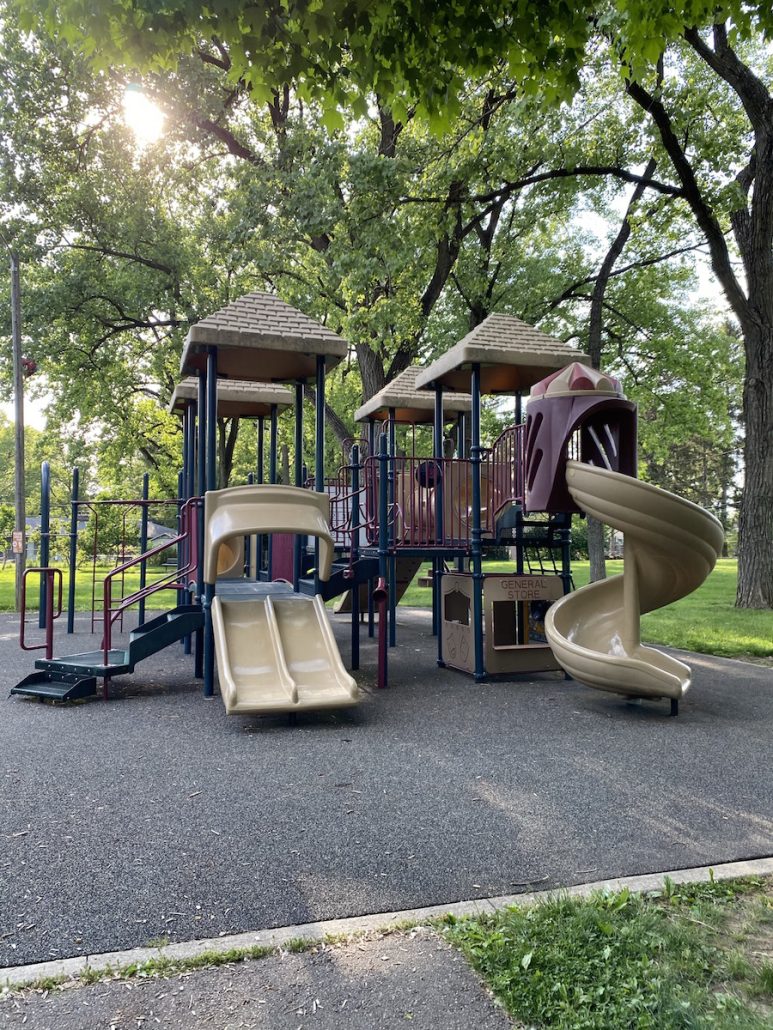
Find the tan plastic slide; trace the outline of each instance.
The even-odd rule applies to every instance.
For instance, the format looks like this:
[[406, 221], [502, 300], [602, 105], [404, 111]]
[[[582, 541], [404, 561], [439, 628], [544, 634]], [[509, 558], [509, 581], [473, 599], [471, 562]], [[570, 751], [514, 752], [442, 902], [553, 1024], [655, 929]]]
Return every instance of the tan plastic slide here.
[[344, 668], [321, 597], [307, 597], [290, 593], [251, 600], [242, 600], [214, 597], [213, 618], [220, 690], [228, 714], [268, 713], [351, 706], [359, 700], [357, 684]]
[[690, 687], [691, 671], [683, 662], [640, 643], [640, 615], [669, 604], [694, 591], [708, 577], [721, 551], [724, 535], [720, 522], [706, 510], [673, 494], [633, 478], [598, 467], [569, 460], [566, 473], [569, 492], [582, 510], [626, 534], [624, 573], [584, 587], [552, 604], [545, 619], [545, 633], [557, 660], [573, 678], [589, 686], [634, 697], [679, 699]]
[[[361, 699], [355, 680], [345, 671], [321, 596], [296, 595], [288, 584], [239, 583], [237, 592], [220, 581], [212, 606], [212, 615], [220, 690], [228, 714], [268, 713], [351, 706]], [[333, 555], [333, 541], [328, 527], [329, 499], [326, 495], [294, 487], [260, 485], [208, 492], [205, 497], [205, 529], [204, 582], [215, 583], [220, 546], [234, 537], [280, 531], [315, 536], [320, 539], [320, 580], [329, 579]]]

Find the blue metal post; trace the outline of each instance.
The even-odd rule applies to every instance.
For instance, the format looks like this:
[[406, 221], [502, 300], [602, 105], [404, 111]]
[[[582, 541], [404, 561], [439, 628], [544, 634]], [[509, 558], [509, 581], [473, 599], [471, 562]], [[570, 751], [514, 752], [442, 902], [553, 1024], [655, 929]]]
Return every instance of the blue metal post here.
[[[350, 459], [351, 467], [351, 489], [352, 493], [351, 510], [351, 566], [355, 571], [359, 556], [360, 512], [360, 500], [359, 496], [360, 482], [360, 454], [358, 444], [353, 444], [351, 451]], [[356, 671], [359, 667], [359, 627], [360, 605], [360, 585], [355, 576], [355, 580], [351, 592], [351, 668]]]
[[481, 527], [481, 476], [480, 411], [481, 403], [480, 380], [480, 363], [472, 365], [471, 384], [472, 405], [471, 422], [471, 439], [470, 456], [472, 475], [472, 506], [471, 561], [473, 577], [473, 624], [474, 642], [475, 678], [478, 682], [485, 678], [483, 643], [483, 589]]
[[[40, 533], [40, 558], [39, 563], [41, 567], [48, 567], [50, 554], [50, 467], [48, 462], [44, 461], [41, 466], [41, 499], [40, 516], [41, 520]], [[47, 588], [46, 577], [41, 575], [40, 580], [39, 603], [39, 628], [46, 628], [46, 606]]]
[[[271, 406], [269, 453], [269, 484], [276, 484], [277, 480], [278, 423], [278, 409], [276, 404]], [[270, 583], [273, 578], [273, 536], [269, 534], [267, 545], [267, 579]]]
[[[148, 506], [145, 502], [141, 507], [140, 540], [140, 553], [144, 554], [148, 549]], [[139, 581], [140, 590], [145, 589], [147, 578], [147, 569], [146, 560], [144, 559], [140, 562]], [[149, 498], [149, 473], [144, 473], [142, 479], [142, 491], [141, 496], [143, 501], [147, 502]], [[145, 621], [146, 601], [143, 597], [138, 604], [138, 625], [142, 626]]]
[[[197, 512], [197, 526], [198, 566], [196, 574], [196, 603], [203, 605], [204, 584], [203, 579], [203, 548], [204, 536], [203, 513], [203, 498], [206, 487], [206, 375], [199, 371], [196, 411], [197, 423], [196, 450], [196, 467], [195, 494], [200, 500]], [[203, 629], [198, 629], [195, 635], [194, 677], [203, 679], [203, 666], [204, 636]]]
[[[244, 573], [249, 579], [252, 566], [252, 537], [248, 535], [244, 539]], [[247, 484], [251, 486], [255, 484], [255, 476], [253, 472], [248, 473]]]
[[[388, 511], [389, 485], [388, 481], [389, 463], [389, 456], [387, 448], [387, 436], [382, 433], [379, 438], [378, 464], [379, 468], [379, 497], [378, 538], [379, 582], [386, 585], [388, 571], [389, 543]], [[388, 682], [388, 648], [382, 645], [382, 640], [385, 644], [388, 632], [389, 614], [389, 603], [380, 605], [379, 614], [379, 659], [383, 664], [383, 687]], [[382, 625], [382, 618], [386, 620], [386, 625]]]
[[[264, 417], [262, 416], [257, 419], [256, 472], [256, 483], [261, 486], [264, 482], [264, 457], [265, 453], [264, 426]], [[255, 537], [256, 551], [256, 559], [255, 563], [256, 573], [256, 580], [260, 579], [263, 565], [265, 550], [265, 536], [259, 535]]]
[[[210, 348], [207, 355], [206, 386], [206, 487], [208, 491], [215, 491], [217, 483], [216, 447], [217, 443], [217, 353], [214, 348]], [[204, 632], [203, 691], [204, 697], [212, 697], [214, 693], [214, 671], [215, 667], [214, 634], [211, 609], [215, 593], [215, 584], [204, 584], [203, 606], [205, 621]]]
[[[324, 461], [325, 425], [325, 355], [318, 354], [316, 360], [315, 419], [315, 455], [314, 474], [315, 492], [326, 493]], [[320, 543], [319, 538], [315, 538], [315, 593], [320, 593], [319, 565], [320, 557]]]
[[[436, 463], [434, 480], [435, 484], [435, 531], [436, 543], [443, 547], [444, 541], [444, 485], [443, 440], [444, 419], [443, 414], [443, 386], [435, 383], [434, 412], [434, 456]], [[441, 622], [441, 576], [443, 572], [443, 558], [435, 557], [433, 564], [433, 606], [433, 633], [437, 635], [437, 664], [443, 666]]]
[[[192, 499], [196, 493], [196, 402], [189, 401], [186, 405], [185, 414], [187, 425], [185, 465], [186, 471], [185, 494], [186, 501]], [[192, 594], [190, 574], [186, 578], [186, 585], [184, 603], [190, 604]], [[189, 538], [185, 554], [185, 563], [187, 567], [190, 563], [193, 550], [193, 541]], [[192, 646], [192, 639], [190, 634], [183, 639], [183, 650], [186, 655], [191, 654]], [[189, 512], [189, 526], [190, 524], [190, 510]]]
[[389, 502], [392, 515], [392, 523], [389, 534], [390, 554], [388, 566], [389, 570], [388, 584], [389, 588], [389, 646], [393, 648], [396, 644], [396, 610], [397, 602], [396, 595], [397, 591], [396, 574], [395, 529], [396, 469], [396, 413], [394, 408], [389, 408], [389, 415], [388, 430], [389, 436], [389, 453], [390, 457], [388, 478], [389, 486]]
[[[304, 385], [302, 381], [297, 381], [295, 387], [295, 430], [294, 443], [295, 447], [294, 460], [294, 481], [296, 487], [303, 487], [303, 401]], [[296, 534], [294, 541], [293, 584], [294, 590], [298, 592], [301, 575], [302, 549], [306, 541], [300, 534]]]
[[78, 515], [79, 507], [78, 503], [79, 497], [79, 469], [75, 466], [72, 475], [71, 511], [69, 542], [69, 564], [67, 634], [72, 634], [74, 630], [75, 602], [77, 562]]
[[[182, 511], [184, 500], [185, 478], [185, 469], [178, 471], [177, 506], [177, 535], [179, 536], [182, 531]], [[177, 548], [177, 575], [176, 579], [179, 584], [181, 578], [180, 574], [185, 562], [184, 541], [179, 541]], [[185, 603], [185, 598], [183, 589], [179, 586], [176, 592], [176, 604], [181, 605]]]
[[[466, 418], [464, 412], [459, 412], [457, 422], [457, 457], [460, 461], [466, 458]], [[457, 570], [461, 572], [465, 571], [465, 560], [462, 556], [457, 559]]]
[[[373, 598], [374, 581], [371, 577], [368, 581], [368, 637], [373, 639], [375, 631], [375, 610]], [[376, 453], [376, 425], [374, 420], [370, 419], [368, 425], [368, 455], [373, 457]], [[373, 512], [368, 512], [368, 517], [372, 517]]]

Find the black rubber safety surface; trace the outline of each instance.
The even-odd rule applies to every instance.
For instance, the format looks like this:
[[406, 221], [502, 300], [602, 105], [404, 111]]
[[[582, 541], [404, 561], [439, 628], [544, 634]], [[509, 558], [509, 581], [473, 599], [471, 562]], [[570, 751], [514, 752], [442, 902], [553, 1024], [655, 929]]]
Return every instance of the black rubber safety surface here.
[[[363, 635], [362, 667], [357, 676], [367, 695], [354, 711], [284, 718], [227, 717], [218, 698], [205, 701], [180, 644], [142, 663], [133, 676], [112, 681], [113, 701], [92, 699], [66, 707], [13, 697], [0, 711], [0, 966], [138, 946], [162, 939], [183, 940], [288, 924], [492, 896], [599, 879], [773, 854], [773, 668], [690, 655], [695, 681], [674, 720], [663, 703], [628, 704], [621, 698], [578, 686], [553, 673], [526, 680], [478, 685], [461, 673], [437, 668], [427, 612], [400, 613], [397, 648], [390, 652], [390, 689], [375, 690], [375, 643]], [[14, 618], [0, 618], [0, 658], [7, 688], [31, 668], [30, 657], [17, 649]], [[87, 635], [61, 636], [57, 642], [70, 653], [93, 645]], [[335, 619], [345, 662], [348, 658], [348, 621]]]

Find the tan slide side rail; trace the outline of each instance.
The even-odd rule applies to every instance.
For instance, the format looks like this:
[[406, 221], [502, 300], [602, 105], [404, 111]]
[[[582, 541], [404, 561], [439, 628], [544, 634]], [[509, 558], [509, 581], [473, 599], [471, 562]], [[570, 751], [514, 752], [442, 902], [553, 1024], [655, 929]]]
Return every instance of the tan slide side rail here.
[[275, 533], [286, 533], [315, 536], [320, 539], [320, 559], [319, 578], [324, 581], [329, 580], [333, 559], [334, 545], [329, 526], [330, 502], [328, 495], [296, 487], [275, 485], [253, 485], [206, 492], [205, 498], [204, 581], [208, 584], [215, 584], [217, 577], [217, 557], [221, 544], [233, 537]]

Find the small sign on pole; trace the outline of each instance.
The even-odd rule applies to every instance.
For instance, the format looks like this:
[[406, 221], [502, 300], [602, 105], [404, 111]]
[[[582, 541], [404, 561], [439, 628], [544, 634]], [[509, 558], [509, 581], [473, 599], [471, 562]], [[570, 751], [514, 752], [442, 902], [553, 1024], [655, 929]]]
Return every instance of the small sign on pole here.
[[12, 533], [12, 552], [15, 554], [22, 554], [24, 550], [24, 536], [23, 531], [14, 530]]

